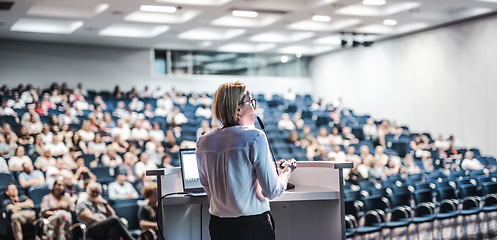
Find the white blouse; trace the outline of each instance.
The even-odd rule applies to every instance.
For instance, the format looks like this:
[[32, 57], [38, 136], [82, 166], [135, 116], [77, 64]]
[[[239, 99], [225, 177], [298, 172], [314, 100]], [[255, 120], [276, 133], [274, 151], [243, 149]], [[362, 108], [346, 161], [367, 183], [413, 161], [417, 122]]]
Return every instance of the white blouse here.
[[[284, 181], [279, 179], [274, 166], [265, 135], [261, 130], [256, 129], [252, 126], [234, 126], [223, 129], [218, 129], [198, 139], [196, 152], [197, 156], [200, 179], [210, 201], [209, 212], [213, 215], [221, 217], [235, 217], [256, 215], [270, 210], [268, 199], [273, 199], [283, 193], [286, 188]], [[258, 199], [255, 194], [259, 184], [265, 199]]]

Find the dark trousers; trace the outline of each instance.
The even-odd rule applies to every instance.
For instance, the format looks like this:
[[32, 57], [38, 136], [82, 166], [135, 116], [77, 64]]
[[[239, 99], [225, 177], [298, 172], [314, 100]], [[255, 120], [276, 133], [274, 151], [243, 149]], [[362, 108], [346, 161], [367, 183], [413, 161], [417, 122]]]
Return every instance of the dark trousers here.
[[211, 240], [275, 240], [274, 223], [269, 212], [266, 212], [262, 214], [250, 216], [243, 216], [236, 218], [222, 218], [212, 215], [211, 215], [209, 227]]
[[100, 239], [105, 240], [111, 239], [112, 240], [119, 240], [121, 236], [123, 240], [135, 240], [129, 233], [125, 227], [117, 217], [111, 217], [103, 221], [99, 222], [92, 226], [88, 228], [87, 233], [87, 237], [98, 240]]

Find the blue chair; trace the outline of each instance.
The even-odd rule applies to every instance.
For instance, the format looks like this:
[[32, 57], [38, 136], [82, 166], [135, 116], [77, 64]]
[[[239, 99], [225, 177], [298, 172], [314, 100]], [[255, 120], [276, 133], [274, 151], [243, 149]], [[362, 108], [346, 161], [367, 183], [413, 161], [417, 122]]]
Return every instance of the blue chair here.
[[480, 206], [483, 200], [480, 195], [476, 186], [472, 184], [468, 184], [466, 185], [462, 185], [460, 188], [460, 194], [462, 207], [460, 211], [460, 214], [464, 216], [469, 215], [475, 214], [479, 213], [482, 209]]
[[40, 209], [40, 205], [42, 201], [44, 196], [51, 193], [51, 190], [48, 188], [35, 188], [29, 190], [29, 196], [33, 202], [34, 204], [34, 208], [36, 209]]
[[12, 175], [9, 173], [0, 173], [0, 189], [6, 189], [9, 184], [13, 183], [17, 185], [13, 175]]
[[96, 167], [94, 168], [90, 168], [90, 170], [97, 178], [97, 182], [101, 183], [106, 184], [110, 182], [113, 182], [115, 179], [111, 173], [110, 172], [110, 167]]
[[431, 222], [435, 219], [436, 215], [436, 210], [437, 210], [436, 206], [433, 201], [433, 195], [431, 189], [420, 189], [422, 190], [417, 190], [413, 192], [414, 198], [416, 204], [414, 216], [412, 220], [413, 223], [420, 223]]
[[437, 215], [436, 214], [436, 219], [443, 220], [443, 219], [452, 218], [458, 215], [458, 207], [459, 203], [457, 195], [454, 188], [450, 186], [446, 186], [448, 187], [443, 187], [437, 188], [438, 195], [436, 196], [438, 197], [439, 211]]
[[487, 183], [483, 183], [482, 192], [483, 190], [484, 198], [484, 204], [482, 210], [485, 212], [489, 212], [496, 211], [497, 209], [497, 183], [495, 182], [485, 182]]

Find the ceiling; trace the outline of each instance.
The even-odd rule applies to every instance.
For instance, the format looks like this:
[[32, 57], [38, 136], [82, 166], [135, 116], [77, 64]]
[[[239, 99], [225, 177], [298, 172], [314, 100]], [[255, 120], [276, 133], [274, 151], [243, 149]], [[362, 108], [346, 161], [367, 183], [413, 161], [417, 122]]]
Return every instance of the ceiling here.
[[[296, 54], [314, 55], [340, 48], [341, 39], [340, 32], [356, 32], [361, 41], [379, 39], [420, 30], [438, 25], [497, 11], [497, 0], [388, 0], [381, 6], [365, 5], [362, 0], [138, 0], [0, 0], [0, 8], [13, 4], [9, 10], [0, 10], [0, 38], [62, 43], [145, 48], [162, 48], [169, 49]], [[178, 8], [174, 13], [140, 11], [142, 5], [165, 6]], [[233, 10], [257, 11], [257, 17], [244, 17], [234, 16]], [[330, 20], [326, 22], [312, 20], [314, 15], [323, 15], [314, 20]], [[160, 11], [170, 11], [168, 7]], [[361, 33], [374, 35], [365, 36]]]

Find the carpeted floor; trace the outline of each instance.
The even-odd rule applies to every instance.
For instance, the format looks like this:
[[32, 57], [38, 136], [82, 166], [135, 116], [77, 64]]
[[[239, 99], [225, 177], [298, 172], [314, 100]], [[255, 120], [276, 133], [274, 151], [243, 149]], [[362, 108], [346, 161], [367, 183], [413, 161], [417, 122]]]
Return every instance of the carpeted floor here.
[[383, 229], [383, 237], [379, 233], [375, 233], [363, 236], [356, 236], [348, 239], [354, 240], [371, 239], [384, 239], [407, 240], [439, 240], [443, 239], [452, 240], [465, 240], [496, 239], [497, 221], [497, 212], [491, 213], [482, 213], [475, 215], [465, 216], [460, 216], [456, 218], [441, 220], [436, 220], [433, 227], [431, 222], [417, 225], [415, 224], [409, 224], [409, 233], [405, 227], [395, 229], [391, 232], [387, 229]]

